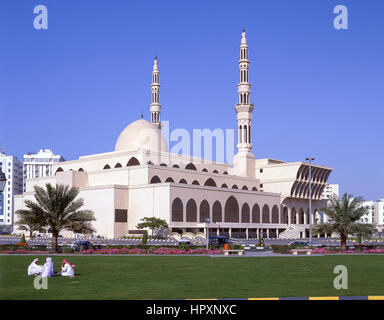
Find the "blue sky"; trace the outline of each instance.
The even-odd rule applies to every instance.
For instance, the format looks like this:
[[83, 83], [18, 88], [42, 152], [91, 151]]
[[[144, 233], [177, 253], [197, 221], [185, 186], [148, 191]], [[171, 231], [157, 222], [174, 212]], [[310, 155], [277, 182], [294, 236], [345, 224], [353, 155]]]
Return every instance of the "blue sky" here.
[[[24, 153], [49, 147], [69, 160], [83, 155], [111, 151], [119, 134], [127, 124], [139, 118], [143, 109], [145, 118], [149, 120], [150, 86], [153, 57], [158, 55], [160, 68], [162, 120], [170, 120], [170, 128], [236, 128], [234, 107], [237, 97], [239, 47], [242, 27], [246, 27], [251, 62], [250, 79], [252, 86], [251, 100], [255, 105], [253, 116], [253, 151], [257, 158], [269, 157], [289, 161], [300, 161], [309, 155], [315, 157], [317, 163], [335, 168], [328, 181], [341, 184], [341, 191], [375, 200], [384, 197], [383, 101], [384, 49], [383, 36], [384, 26], [384, 1], [341, 0], [219, 1], [138, 1], [4, 0], [0, 8], [0, 142], [7, 147], [8, 152], [21, 158]], [[335, 30], [333, 26], [333, 8], [339, 4], [347, 5], [349, 13], [349, 30]], [[48, 30], [34, 30], [33, 25], [33, 8], [40, 3], [48, 7]]]

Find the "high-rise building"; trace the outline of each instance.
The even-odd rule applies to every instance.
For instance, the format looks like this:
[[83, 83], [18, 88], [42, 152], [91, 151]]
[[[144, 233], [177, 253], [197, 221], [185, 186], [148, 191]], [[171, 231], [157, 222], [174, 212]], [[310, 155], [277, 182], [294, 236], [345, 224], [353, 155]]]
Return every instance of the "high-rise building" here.
[[327, 184], [324, 189], [322, 193], [321, 199], [329, 199], [332, 195], [336, 195], [337, 198], [339, 198], [339, 185], [337, 184]]
[[42, 148], [38, 153], [34, 154], [35, 153], [28, 153], [24, 155], [24, 192], [25, 190], [25, 184], [26, 184], [25, 180], [30, 179], [48, 176], [50, 176], [54, 174], [52, 170], [52, 164], [57, 162], [66, 161], [61, 155], [56, 155], [49, 149], [42, 150]]
[[360, 222], [363, 223], [367, 223], [371, 224], [375, 223], [375, 202], [373, 201], [365, 201], [361, 204], [366, 207], [367, 207], [367, 214], [364, 215], [360, 218]]
[[23, 191], [23, 167], [22, 162], [18, 160], [15, 156], [8, 155], [4, 152], [0, 152], [0, 167], [7, 179], [6, 184], [2, 193], [0, 193], [0, 232], [5, 232], [10, 233], [13, 231], [14, 211], [14, 195], [21, 194]]
[[380, 226], [382, 229], [384, 226], [384, 198], [382, 198], [375, 202], [374, 205], [375, 221], [379, 227]]

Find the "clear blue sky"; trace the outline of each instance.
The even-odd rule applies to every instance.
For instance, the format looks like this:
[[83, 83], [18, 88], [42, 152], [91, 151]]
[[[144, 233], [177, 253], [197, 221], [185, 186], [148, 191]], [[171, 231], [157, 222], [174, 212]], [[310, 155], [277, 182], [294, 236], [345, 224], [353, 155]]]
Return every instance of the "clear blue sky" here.
[[[162, 118], [171, 121], [171, 128], [236, 128], [236, 85], [239, 79], [237, 63], [242, 26], [246, 27], [251, 62], [250, 81], [253, 85], [251, 99], [255, 104], [253, 127], [254, 154], [257, 158], [268, 157], [289, 161], [301, 161], [307, 156], [314, 156], [317, 163], [335, 168], [329, 181], [340, 184], [342, 191], [374, 200], [384, 196], [383, 142], [384, 60], [384, 1], [343, 0], [205, 1], [142, 1], [4, 0], [0, 7], [0, 142], [6, 145], [8, 152], [21, 158], [24, 153], [49, 147], [69, 160], [83, 155], [111, 151], [120, 132], [126, 125], [140, 117], [141, 109], [149, 120], [150, 82], [154, 54], [160, 58]], [[349, 12], [349, 30], [333, 29], [333, 8], [338, 4], [347, 5]], [[41, 3], [48, 7], [48, 30], [38, 31], [33, 28], [33, 7]]]

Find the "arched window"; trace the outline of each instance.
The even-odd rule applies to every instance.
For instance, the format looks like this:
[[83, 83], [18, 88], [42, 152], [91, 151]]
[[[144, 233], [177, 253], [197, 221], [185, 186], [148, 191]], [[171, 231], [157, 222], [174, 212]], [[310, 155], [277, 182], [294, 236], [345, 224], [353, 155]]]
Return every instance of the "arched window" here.
[[178, 198], [177, 198], [173, 200], [172, 207], [172, 221], [177, 222], [183, 222], [183, 205], [182, 201]]
[[110, 166], [108, 164], [104, 166], [103, 170], [110, 169]]
[[218, 174], [218, 171], [216, 170], [214, 170], [213, 173]]
[[283, 212], [282, 221], [280, 222], [287, 224], [288, 224], [288, 208], [286, 207], [284, 207]]
[[210, 186], [215, 187], [217, 186], [215, 182], [212, 178], [209, 178], [209, 180], [208, 178], [204, 184], [204, 186]]
[[215, 201], [212, 208], [212, 219], [214, 223], [217, 222], [222, 222], [222, 207], [220, 202], [219, 201]]
[[209, 171], [205, 168], [201, 171], [206, 172], [207, 172]]
[[83, 168], [78, 168], [80, 169], [77, 171], [82, 172], [84, 171]]
[[267, 204], [265, 204], [262, 211], [262, 223], [270, 223], [270, 216], [269, 218], [270, 213], [269, 208]]
[[114, 168], [119, 168], [123, 166], [119, 163], [117, 163]]
[[193, 163], [189, 163], [185, 168], [185, 169], [192, 170], [197, 170], [197, 169]]
[[240, 125], [239, 128], [239, 134], [238, 132], [239, 136], [239, 142], [242, 143], [242, 125]]
[[169, 177], [164, 181], [167, 182], [174, 182], [174, 180], [170, 177]]
[[275, 204], [272, 209], [272, 223], [279, 223], [279, 210], [277, 206]]
[[161, 183], [161, 181], [159, 177], [157, 176], [155, 176], [153, 177], [152, 178], [150, 181], [150, 184], [159, 183]]
[[167, 164], [163, 163], [161, 163], [160, 166], [167, 167]]
[[223, 184], [222, 184], [221, 188], [228, 188], [228, 187], [225, 183]]
[[222, 173], [225, 175], [228, 175], [228, 172], [226, 171]]
[[293, 224], [297, 224], [296, 209], [293, 207], [291, 210], [291, 223]]
[[299, 212], [299, 224], [304, 224], [304, 210], [301, 208]]
[[253, 186], [252, 191], [257, 191], [257, 189], [258, 188], [254, 187]]
[[210, 209], [208, 201], [204, 200], [203, 200], [200, 205], [200, 222], [205, 222], [205, 219], [210, 217]]
[[186, 211], [186, 222], [197, 222], [197, 207], [196, 202], [192, 199], [191, 199], [187, 202]]
[[254, 204], [253, 208], [252, 209], [252, 223], [260, 223], [260, 206], [259, 208], [258, 204]]
[[232, 188], [233, 189], [238, 189], [237, 185], [233, 185]]
[[180, 167], [176, 164], [172, 166], [174, 167], [172, 168], [178, 168]]
[[179, 182], [179, 183], [186, 184], [187, 184], [187, 181], [185, 179], [181, 179]]
[[195, 179], [192, 183], [192, 185], [200, 185], [200, 183], [196, 180]]
[[140, 165], [140, 162], [136, 159], [138, 158], [132, 157], [128, 162], [126, 166], [133, 166]]
[[153, 165], [153, 162], [151, 161], [147, 161], [148, 166], [149, 165]]
[[60, 167], [56, 170], [55, 174], [56, 176], [56, 173], [65, 171]]
[[244, 185], [242, 188], [242, 190], [248, 190], [248, 187]]
[[244, 203], [242, 207], [242, 211], [241, 216], [242, 214], [241, 221], [243, 223], [249, 223], [250, 221], [250, 209], [248, 204], [246, 203]]
[[239, 206], [237, 201], [234, 196], [230, 196], [226, 202], [225, 207], [225, 222], [239, 222]]
[[247, 127], [245, 124], [244, 129], [244, 142], [247, 143], [248, 142], [247, 133]]

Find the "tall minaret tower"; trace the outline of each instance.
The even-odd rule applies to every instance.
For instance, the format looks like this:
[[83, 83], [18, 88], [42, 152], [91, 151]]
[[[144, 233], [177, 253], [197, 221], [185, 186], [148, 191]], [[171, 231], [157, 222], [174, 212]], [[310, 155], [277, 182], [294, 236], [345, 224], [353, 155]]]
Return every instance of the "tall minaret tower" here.
[[151, 93], [152, 91], [152, 102], [150, 105], [151, 119], [151, 123], [160, 126], [160, 120], [161, 106], [159, 102], [160, 89], [159, 76], [158, 62], [157, 57], [155, 57], [154, 62], [152, 76]]
[[254, 177], [254, 156], [252, 153], [251, 132], [252, 114], [254, 107], [254, 105], [250, 103], [250, 97], [251, 85], [249, 82], [249, 68], [250, 62], [248, 59], [248, 48], [245, 30], [243, 28], [240, 50], [240, 59], [238, 63], [240, 72], [240, 83], [237, 85], [238, 89], [238, 102], [235, 107], [237, 115], [237, 129], [238, 134], [237, 149], [238, 153], [234, 156], [234, 170], [238, 175], [250, 177]]

